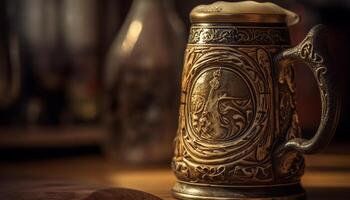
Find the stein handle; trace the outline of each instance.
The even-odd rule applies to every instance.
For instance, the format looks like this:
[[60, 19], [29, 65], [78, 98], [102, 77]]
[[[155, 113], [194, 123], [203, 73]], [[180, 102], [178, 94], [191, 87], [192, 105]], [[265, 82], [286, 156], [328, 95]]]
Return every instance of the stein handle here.
[[318, 84], [320, 93], [322, 108], [320, 123], [316, 134], [309, 140], [301, 138], [295, 138], [290, 140], [283, 144], [282, 149], [287, 150], [296, 150], [306, 154], [310, 154], [318, 152], [328, 145], [333, 136], [339, 119], [341, 103], [340, 98], [338, 94], [334, 75], [329, 65], [330, 62], [329, 57], [327, 41], [327, 33], [325, 25], [315, 25], [310, 31], [302, 42], [295, 47], [284, 50], [277, 55], [274, 60], [277, 66], [281, 67], [292, 64], [294, 60], [300, 60], [307, 65], [312, 72]]

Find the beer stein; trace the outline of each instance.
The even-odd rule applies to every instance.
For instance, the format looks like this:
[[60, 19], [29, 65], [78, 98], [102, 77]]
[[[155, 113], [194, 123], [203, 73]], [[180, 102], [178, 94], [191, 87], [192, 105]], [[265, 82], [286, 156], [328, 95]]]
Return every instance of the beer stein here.
[[[259, 3], [251, 1], [235, 2], [236, 3], [221, 2], [195, 7], [190, 14], [192, 24], [183, 67], [178, 131], [174, 142], [175, 152], [172, 161], [172, 168], [178, 180], [172, 190], [173, 196], [182, 199], [305, 199], [305, 192], [299, 183], [304, 170], [304, 161], [303, 154], [317, 153], [329, 143], [335, 130], [339, 118], [340, 104], [329, 59], [325, 26], [319, 25], [314, 27], [300, 44], [291, 48], [288, 27], [299, 22], [299, 16], [272, 3]], [[302, 138], [296, 109], [294, 73], [292, 63], [296, 60], [300, 60], [311, 70], [318, 84], [322, 106], [320, 125], [315, 135], [309, 140]]]

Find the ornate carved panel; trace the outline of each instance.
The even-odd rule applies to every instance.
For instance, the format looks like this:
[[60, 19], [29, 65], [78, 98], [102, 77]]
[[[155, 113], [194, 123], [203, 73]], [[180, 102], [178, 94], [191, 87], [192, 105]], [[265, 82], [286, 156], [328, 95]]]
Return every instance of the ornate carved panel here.
[[272, 91], [273, 90], [271, 68], [271, 60], [266, 49], [256, 47], [248, 48], [218, 47], [201, 47], [189, 46], [186, 51], [186, 61], [183, 74], [182, 91], [178, 134], [175, 140], [175, 154], [172, 165], [178, 178], [183, 181], [221, 184], [253, 182], [260, 183], [269, 183], [273, 181], [273, 171], [270, 156], [272, 149], [274, 135], [270, 133], [274, 128], [273, 98]]

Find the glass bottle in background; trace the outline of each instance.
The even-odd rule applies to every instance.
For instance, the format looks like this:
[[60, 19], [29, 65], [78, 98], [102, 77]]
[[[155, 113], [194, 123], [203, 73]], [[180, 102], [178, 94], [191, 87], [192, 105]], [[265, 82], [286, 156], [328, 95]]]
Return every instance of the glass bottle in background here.
[[135, 0], [124, 24], [119, 34], [113, 43], [107, 57], [105, 78], [106, 98], [106, 119], [109, 126], [109, 136], [106, 142], [107, 152], [119, 162], [133, 164], [147, 164], [164, 163], [169, 162], [172, 154], [172, 143], [177, 127], [177, 103], [179, 96], [181, 67], [185, 43], [184, 36], [184, 26], [175, 13], [173, 2], [169, 0]]

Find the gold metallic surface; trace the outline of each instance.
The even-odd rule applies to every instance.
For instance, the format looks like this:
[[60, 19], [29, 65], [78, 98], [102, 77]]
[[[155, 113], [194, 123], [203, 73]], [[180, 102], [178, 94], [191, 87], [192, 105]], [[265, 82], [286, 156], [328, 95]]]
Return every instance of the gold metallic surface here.
[[305, 192], [299, 184], [294, 184], [282, 186], [274, 186], [252, 187], [233, 187], [225, 186], [227, 187], [219, 186], [207, 185], [207, 186], [177, 182], [173, 188], [172, 192], [175, 197], [179, 199], [192, 200], [199, 200], [203, 199], [208, 200], [237, 200], [241, 199], [260, 200], [301, 200], [306, 199]]
[[[314, 153], [325, 147], [331, 139], [339, 117], [340, 106], [328, 62], [325, 30], [323, 26], [317, 26], [310, 31], [305, 40], [295, 47], [288, 49], [290, 43], [287, 25], [245, 23], [194, 23], [191, 28], [186, 52], [182, 78], [181, 99], [178, 131], [175, 140], [175, 151], [172, 163], [172, 168], [178, 180], [173, 189], [173, 196], [182, 199], [304, 199], [304, 192], [299, 183], [304, 171], [304, 159], [302, 153]], [[310, 140], [302, 139], [296, 110], [294, 72], [292, 62], [298, 59], [303, 61], [314, 74], [319, 85], [322, 103], [322, 114], [320, 127], [314, 138]]]
[[285, 23], [288, 25], [292, 25], [298, 23], [300, 19], [298, 15], [275, 4], [269, 2], [263, 3], [252, 1], [233, 2], [229, 2], [219, 1], [211, 4], [205, 5], [200, 5], [196, 7], [191, 11], [190, 16], [192, 23], [205, 22], [224, 22], [247, 23]]

